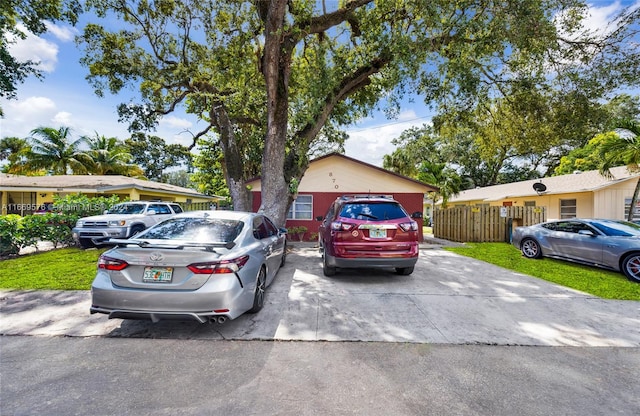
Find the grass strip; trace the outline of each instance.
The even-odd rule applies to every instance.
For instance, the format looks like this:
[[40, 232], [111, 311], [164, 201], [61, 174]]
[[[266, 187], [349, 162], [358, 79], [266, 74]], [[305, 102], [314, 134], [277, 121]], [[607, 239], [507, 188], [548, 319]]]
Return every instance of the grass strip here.
[[473, 258], [511, 270], [538, 278], [607, 299], [630, 300], [640, 300], [640, 284], [628, 280], [624, 275], [620, 273], [560, 260], [546, 258], [534, 260], [523, 257], [520, 251], [510, 244], [504, 243], [468, 243], [462, 247], [449, 247], [445, 249], [464, 256]]

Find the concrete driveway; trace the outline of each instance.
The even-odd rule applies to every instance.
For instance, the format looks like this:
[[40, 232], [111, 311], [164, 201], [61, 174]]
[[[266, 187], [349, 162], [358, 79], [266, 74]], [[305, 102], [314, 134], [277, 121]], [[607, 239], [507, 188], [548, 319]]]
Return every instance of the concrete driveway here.
[[172, 321], [163, 322], [110, 320], [104, 314], [89, 315], [90, 295], [89, 291], [0, 291], [0, 335], [133, 337], [146, 338], [320, 341], [367, 341], [454, 344], [564, 346], [605, 346], [640, 347], [640, 302], [605, 300], [445, 251], [437, 245], [425, 245], [414, 273], [410, 276], [400, 276], [391, 272], [374, 270], [348, 270], [328, 279], [322, 275], [320, 254], [312, 245], [297, 245], [268, 290], [264, 309], [256, 315], [246, 315], [222, 325]]

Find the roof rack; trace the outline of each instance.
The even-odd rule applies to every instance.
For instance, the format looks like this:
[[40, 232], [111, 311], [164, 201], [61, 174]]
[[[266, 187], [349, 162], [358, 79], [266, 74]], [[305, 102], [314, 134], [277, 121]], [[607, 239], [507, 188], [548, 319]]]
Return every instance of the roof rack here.
[[353, 195], [343, 195], [339, 197], [340, 200], [344, 200], [358, 198], [362, 198], [371, 199], [375, 198], [388, 199], [393, 199], [393, 196], [389, 195], [383, 195], [363, 194], [355, 194]]

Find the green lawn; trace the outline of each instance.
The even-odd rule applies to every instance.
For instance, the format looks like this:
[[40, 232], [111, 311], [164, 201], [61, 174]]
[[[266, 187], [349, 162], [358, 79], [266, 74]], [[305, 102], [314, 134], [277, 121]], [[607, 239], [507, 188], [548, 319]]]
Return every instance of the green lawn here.
[[31, 254], [11, 259], [0, 260], [0, 289], [19, 289], [23, 290], [34, 289], [75, 290], [89, 290], [96, 273], [96, 266], [99, 255], [106, 249], [83, 250], [76, 248], [65, 248], [43, 252]]
[[[532, 276], [608, 299], [640, 300], [640, 284], [628, 281], [622, 274], [591, 267], [550, 259], [533, 260], [524, 258], [516, 248], [506, 243], [469, 243], [462, 247], [452, 247], [447, 250]], [[35, 289], [70, 290], [88, 290], [96, 272], [96, 263], [99, 256], [106, 249], [83, 250], [75, 248], [65, 248], [0, 261], [0, 289], [10, 289], [31, 290]]]
[[518, 272], [540, 278], [555, 283], [608, 299], [633, 300], [640, 300], [640, 284], [627, 280], [623, 274], [588, 266], [584, 266], [568, 262], [545, 258], [537, 260], [528, 259], [522, 256], [520, 251], [508, 243], [468, 243], [463, 247], [453, 247], [445, 249], [455, 253], [474, 258]]

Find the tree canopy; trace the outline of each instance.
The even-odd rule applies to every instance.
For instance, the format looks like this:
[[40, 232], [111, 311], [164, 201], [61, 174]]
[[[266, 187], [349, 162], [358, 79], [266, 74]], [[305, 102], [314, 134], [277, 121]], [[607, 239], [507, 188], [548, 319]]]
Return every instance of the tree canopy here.
[[[256, 150], [261, 155], [262, 210], [283, 225], [290, 200], [289, 184], [300, 179], [308, 165], [310, 152], [321, 136], [338, 147], [344, 138], [338, 130], [383, 104], [390, 115], [398, 111], [401, 99], [409, 90], [450, 115], [452, 109], [473, 109], [479, 103], [518, 91], [533, 91], [536, 85], [546, 84], [551, 70], [570, 68], [574, 83], [584, 82], [581, 65], [567, 66], [567, 62], [595, 62], [601, 70], [597, 75], [615, 71], [619, 80], [637, 77], [638, 65], [621, 66], [621, 55], [637, 63], [638, 58], [623, 48], [606, 49], [603, 39], [580, 30], [579, 22], [585, 11], [585, 4], [577, 0], [539, 0], [524, 2], [499, 2], [492, 0], [433, 1], [355, 0], [336, 2], [292, 0], [255, 1], [133, 0], [88, 0], [100, 17], [117, 17], [121, 23], [119, 30], [111, 31], [97, 23], [88, 25], [79, 41], [85, 52], [82, 62], [89, 68], [88, 78], [99, 96], [106, 91], [117, 92], [129, 85], [140, 85], [141, 102], [120, 105], [121, 119], [130, 122], [131, 129], [153, 128], [158, 119], [179, 107], [203, 120], [202, 129], [194, 134], [194, 147], [202, 136], [214, 141], [219, 151], [209, 153], [219, 160], [236, 209], [249, 209], [245, 183], [252, 169], [245, 169], [245, 160], [254, 161]], [[627, 38], [628, 32], [620, 29], [606, 38], [613, 44]], [[495, 107], [506, 113], [515, 111], [514, 104], [495, 102]], [[604, 76], [597, 81], [613, 82]]]
[[43, 33], [47, 30], [46, 21], [65, 21], [75, 24], [82, 9], [79, 0], [0, 0], [0, 97], [9, 98], [15, 98], [18, 83], [23, 82], [25, 78], [31, 75], [42, 77], [42, 72], [38, 67], [38, 62], [29, 61], [23, 62], [11, 55], [9, 45], [13, 44], [19, 39], [24, 39], [28, 32], [38, 35]]

